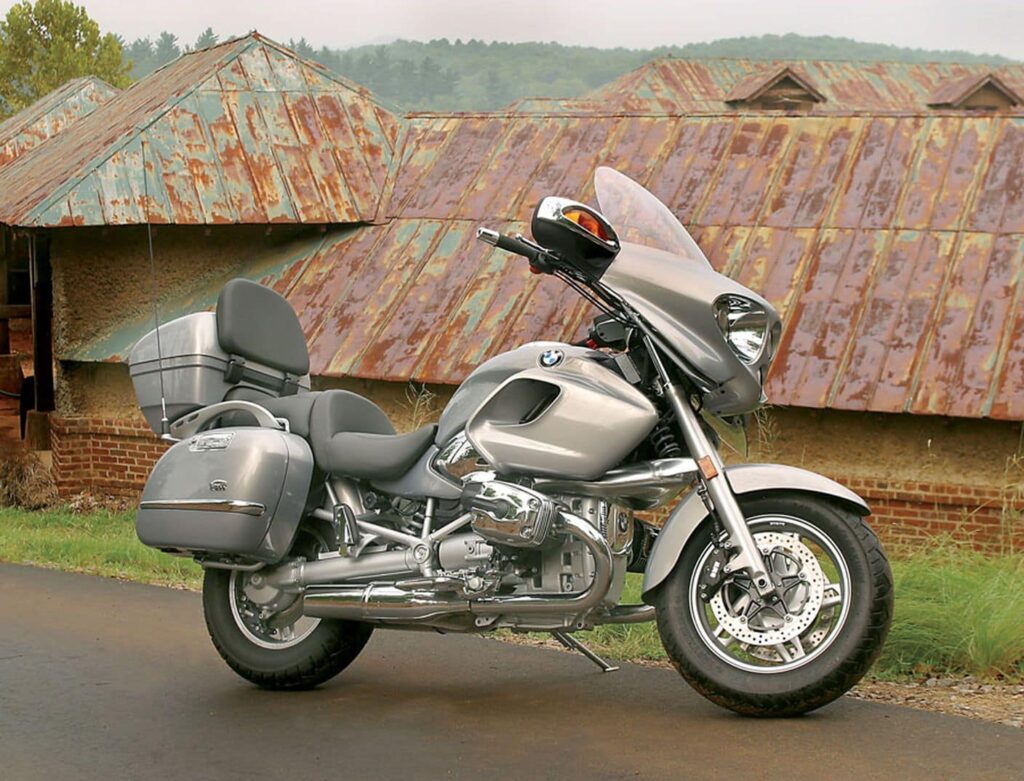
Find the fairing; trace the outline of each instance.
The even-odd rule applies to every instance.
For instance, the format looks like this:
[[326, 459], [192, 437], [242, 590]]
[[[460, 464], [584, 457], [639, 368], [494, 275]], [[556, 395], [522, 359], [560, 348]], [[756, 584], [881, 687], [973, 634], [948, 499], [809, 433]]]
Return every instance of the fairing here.
[[[670, 210], [642, 186], [610, 168], [599, 168], [595, 175], [595, 188], [603, 215], [614, 225], [623, 247], [600, 281], [621, 296], [657, 331], [662, 345], [706, 393], [702, 404], [707, 411], [720, 415], [735, 415], [750, 412], [763, 402], [762, 388], [781, 328], [779, 316], [768, 302], [754, 292], [714, 270], [694, 240]], [[750, 363], [743, 362], [727, 344], [714, 316], [715, 301], [726, 295], [742, 297], [762, 306], [767, 314], [767, 337], [761, 353]]]

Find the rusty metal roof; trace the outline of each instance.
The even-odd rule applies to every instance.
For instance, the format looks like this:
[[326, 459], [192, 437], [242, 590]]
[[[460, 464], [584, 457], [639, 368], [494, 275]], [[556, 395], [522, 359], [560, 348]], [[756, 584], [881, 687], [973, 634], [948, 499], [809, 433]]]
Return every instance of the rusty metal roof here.
[[[314, 374], [455, 384], [483, 359], [527, 340], [578, 336], [589, 314], [587, 305], [557, 280], [528, 274], [525, 263], [473, 240], [477, 225], [522, 231], [533, 207], [542, 196], [555, 193], [593, 202], [591, 176], [597, 165], [610, 165], [648, 185], [689, 226], [715, 266], [766, 296], [784, 314], [785, 336], [767, 388], [772, 403], [809, 407], [1024, 420], [1024, 117], [954, 113], [863, 115], [712, 114], [688, 117], [545, 114], [414, 116], [379, 219], [387, 223], [329, 236], [267, 276], [296, 306], [309, 339]], [[123, 354], [130, 341], [108, 337], [86, 355], [61, 357], [95, 360]]]
[[[400, 122], [365, 90], [255, 33], [202, 50], [188, 53], [129, 88], [77, 123], [75, 130], [37, 148], [0, 171], [0, 222], [18, 226], [125, 225], [147, 222], [181, 224], [256, 223], [331, 223], [373, 220], [395, 148]], [[146, 155], [146, 182], [142, 173], [143, 147]]]
[[773, 87], [787, 79], [791, 81], [805, 92], [809, 98], [815, 102], [823, 102], [827, 99], [818, 90], [807, 76], [801, 72], [798, 67], [788, 64], [769, 69], [757, 71], [738, 81], [724, 98], [726, 103], [735, 103], [752, 101], [762, 96]]
[[947, 106], [959, 108], [974, 94], [985, 87], [990, 86], [1003, 95], [1009, 103], [1016, 105], [1024, 103], [1019, 93], [1010, 87], [994, 73], [980, 72], [942, 83], [928, 99], [929, 106]]
[[118, 90], [101, 79], [91, 76], [86, 76], [69, 81], [0, 124], [0, 168], [58, 134], [114, 97]]
[[980, 64], [830, 61], [817, 60], [771, 61], [742, 59], [694, 59], [662, 58], [651, 62], [585, 95], [582, 101], [564, 100], [563, 110], [578, 111], [593, 103], [603, 104], [603, 111], [650, 113], [654, 105], [661, 114], [727, 112], [732, 91], [751, 92], [757, 86], [771, 82], [781, 69], [789, 68], [813, 91], [817, 91], [822, 99], [809, 110], [815, 113], [926, 111], [936, 91], [948, 84], [974, 78], [982, 79], [990, 74], [1012, 92], [1024, 95], [1024, 65], [993, 66]]

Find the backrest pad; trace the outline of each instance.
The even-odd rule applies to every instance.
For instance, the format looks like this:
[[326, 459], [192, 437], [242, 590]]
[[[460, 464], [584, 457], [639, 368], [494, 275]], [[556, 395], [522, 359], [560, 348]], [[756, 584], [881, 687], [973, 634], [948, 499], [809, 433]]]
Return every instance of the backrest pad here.
[[285, 298], [273, 290], [248, 280], [239, 278], [226, 283], [219, 296], [216, 308], [218, 341], [225, 352], [297, 376], [305, 375], [309, 370], [309, 355], [302, 328], [295, 312]]

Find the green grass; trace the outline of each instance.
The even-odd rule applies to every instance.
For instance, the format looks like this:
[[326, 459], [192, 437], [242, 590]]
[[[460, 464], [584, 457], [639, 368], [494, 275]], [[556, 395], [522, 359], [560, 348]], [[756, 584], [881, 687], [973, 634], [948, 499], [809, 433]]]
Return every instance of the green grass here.
[[[887, 644], [873, 672], [877, 677], [896, 678], [908, 676], [970, 674], [1024, 680], [1024, 554], [985, 556], [948, 539], [897, 554], [892, 561], [896, 587], [895, 619]], [[202, 571], [191, 560], [161, 554], [140, 544], [135, 535], [132, 515], [101, 512], [77, 514], [67, 511], [32, 512], [0, 507], [0, 559], [157, 584], [198, 589]], [[661, 660], [665, 658], [654, 624], [601, 626], [587, 635], [586, 642], [600, 653], [616, 659]], [[622, 602], [639, 603], [640, 575], [629, 575]]]
[[101, 511], [78, 514], [67, 511], [29, 511], [0, 507], [0, 561], [30, 564], [161, 585], [199, 589], [203, 570], [190, 559], [167, 555], [142, 545], [135, 535], [133, 514]]
[[936, 674], [965, 673], [983, 676], [999, 676], [1019, 680], [1024, 678], [1024, 554], [986, 556], [947, 538], [893, 559], [896, 598], [894, 620], [887, 643], [875, 668], [876, 674], [885, 677], [896, 677], [909, 674]]

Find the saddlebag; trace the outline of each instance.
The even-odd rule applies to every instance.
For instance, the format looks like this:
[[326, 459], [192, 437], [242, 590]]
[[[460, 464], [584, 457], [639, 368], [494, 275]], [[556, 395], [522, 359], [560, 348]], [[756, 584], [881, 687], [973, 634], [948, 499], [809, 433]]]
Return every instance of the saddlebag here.
[[289, 551], [305, 508], [315, 463], [308, 443], [299, 436], [269, 428], [244, 427], [217, 429], [198, 434], [175, 444], [159, 460], [146, 483], [136, 521], [137, 534], [144, 544], [169, 552], [217, 560], [277, 562]]

